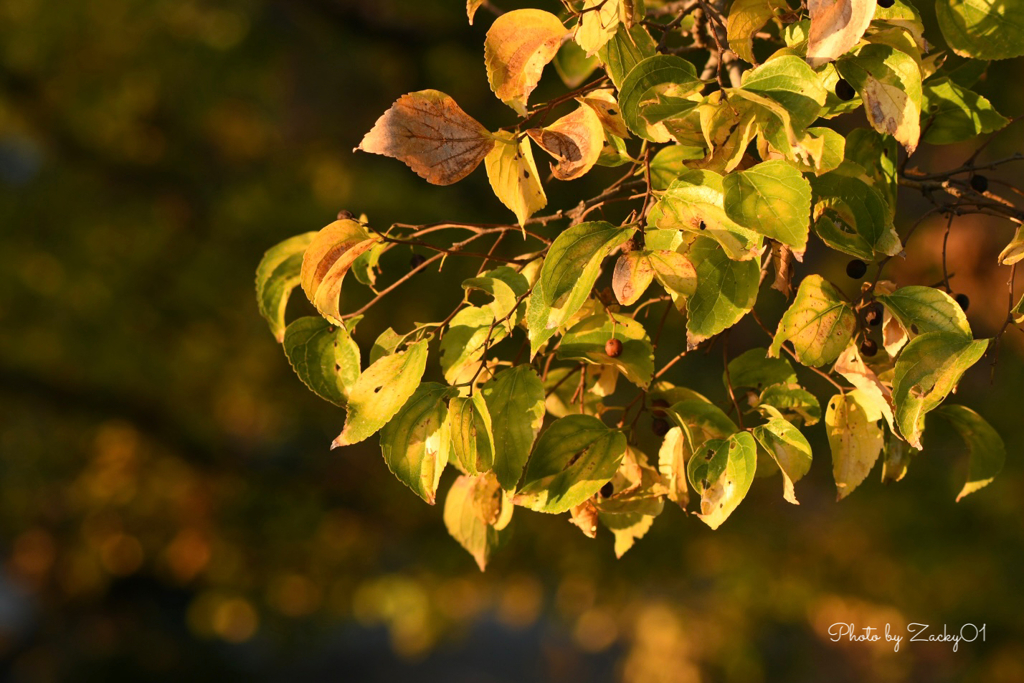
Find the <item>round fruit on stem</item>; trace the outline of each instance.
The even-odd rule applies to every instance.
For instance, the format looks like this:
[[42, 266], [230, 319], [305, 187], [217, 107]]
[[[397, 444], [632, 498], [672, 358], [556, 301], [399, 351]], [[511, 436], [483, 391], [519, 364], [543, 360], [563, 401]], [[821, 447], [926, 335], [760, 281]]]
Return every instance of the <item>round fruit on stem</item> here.
[[605, 352], [610, 358], [615, 358], [621, 355], [623, 348], [622, 342], [618, 339], [612, 338], [605, 343]]
[[970, 303], [969, 297], [966, 294], [960, 293], [955, 296], [955, 300], [964, 312], [968, 310]]
[[876, 354], [878, 350], [876, 342], [870, 339], [865, 339], [860, 346], [860, 350], [861, 354], [867, 357], [872, 357]]
[[602, 498], [610, 498], [614, 493], [614, 484], [610, 481], [604, 484], [600, 490], [600, 494]]
[[874, 302], [866, 308], [864, 316], [868, 325], [873, 326], [877, 326], [881, 324], [883, 319], [883, 311], [882, 306], [879, 302]]
[[856, 95], [856, 91], [849, 82], [844, 79], [839, 79], [836, 84], [834, 91], [838, 98], [844, 101], [851, 101]]
[[662, 437], [666, 435], [670, 428], [668, 421], [662, 418], [657, 418], [652, 421], [652, 432], [657, 436]]
[[895, 0], [877, 0], [877, 5], [885, 9], [891, 8], [895, 4]]
[[986, 192], [988, 189], [988, 179], [985, 175], [976, 174], [971, 176], [970, 183], [971, 188], [977, 192], [982, 193]]
[[867, 271], [867, 266], [865, 262], [859, 259], [854, 259], [849, 261], [846, 267], [846, 272], [849, 277], [853, 279], [859, 279], [863, 278]]
[[663, 418], [666, 414], [664, 409], [669, 407], [669, 403], [663, 399], [655, 399], [651, 404], [651, 412], [654, 417], [659, 418]]
[[426, 257], [421, 254], [413, 254], [410, 260], [409, 265], [411, 270], [414, 270], [419, 267], [427, 261]]

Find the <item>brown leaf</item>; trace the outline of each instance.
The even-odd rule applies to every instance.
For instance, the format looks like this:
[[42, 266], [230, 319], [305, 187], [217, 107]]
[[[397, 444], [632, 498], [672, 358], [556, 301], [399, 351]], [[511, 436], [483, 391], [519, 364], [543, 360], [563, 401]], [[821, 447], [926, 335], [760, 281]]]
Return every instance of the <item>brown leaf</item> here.
[[521, 9], [508, 12], [498, 17], [492, 25], [485, 39], [485, 62], [490, 86], [498, 98], [522, 115], [526, 113], [527, 100], [539, 82], [544, 68], [555, 56], [567, 31], [558, 18], [549, 12], [535, 9]]
[[551, 169], [555, 178], [561, 180], [570, 180], [578, 178], [590, 171], [599, 159], [604, 141], [604, 133], [600, 119], [595, 111], [587, 106], [581, 105], [576, 111], [561, 118], [552, 125], [542, 129], [534, 128], [527, 131], [528, 135], [542, 148], [558, 160], [558, 164], [552, 164]]
[[835, 59], [855, 46], [860, 40], [871, 21], [876, 7], [876, 0], [808, 0], [807, 4], [810, 17], [807, 52], [807, 61], [812, 67], [816, 68]]
[[793, 275], [792, 266], [794, 255], [792, 249], [787, 245], [773, 241], [771, 253], [771, 261], [775, 275], [772, 287], [783, 294], [788, 300], [792, 292], [792, 279]]
[[464, 112], [451, 97], [437, 90], [424, 90], [404, 95], [378, 119], [372, 130], [365, 136], [357, 149], [367, 152], [396, 158], [408, 165], [416, 173], [434, 185], [450, 185], [469, 175], [495, 146], [494, 138], [481, 124]]
[[596, 538], [597, 533], [598, 515], [598, 511], [593, 502], [588, 499], [579, 505], [570, 509], [570, 522], [579, 528], [584, 534], [590, 538]]

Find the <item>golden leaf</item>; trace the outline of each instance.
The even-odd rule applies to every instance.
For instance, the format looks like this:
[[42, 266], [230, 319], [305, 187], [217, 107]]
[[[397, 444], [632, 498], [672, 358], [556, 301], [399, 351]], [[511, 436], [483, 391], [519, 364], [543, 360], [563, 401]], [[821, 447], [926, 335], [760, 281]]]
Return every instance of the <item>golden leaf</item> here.
[[380, 239], [371, 235], [362, 224], [354, 220], [347, 219], [334, 222], [322, 229], [314, 238], [304, 253], [300, 276], [303, 291], [321, 314], [331, 322], [342, 325], [339, 307], [340, 291], [344, 277], [358, 256], [379, 243]]
[[628, 139], [631, 135], [623, 119], [616, 99], [611, 89], [594, 90], [584, 97], [577, 99], [582, 103], [594, 109], [604, 127], [608, 132], [621, 138]]
[[558, 164], [552, 164], [551, 169], [554, 177], [560, 180], [571, 180], [581, 177], [593, 168], [600, 156], [604, 141], [603, 127], [597, 113], [590, 107], [581, 105], [576, 111], [561, 118], [551, 125], [543, 129], [535, 128], [527, 131], [528, 135], [542, 148], [558, 160]]
[[557, 17], [549, 12], [533, 9], [522, 9], [508, 12], [498, 17], [489, 29], [485, 41], [485, 61], [490, 87], [497, 97], [521, 115], [525, 115], [527, 100], [539, 81], [544, 68], [555, 56], [567, 31]]
[[450, 96], [435, 90], [424, 90], [403, 95], [379, 118], [371, 131], [365, 136], [357, 149], [398, 159], [409, 166], [416, 173], [434, 185], [450, 185], [469, 175], [494, 147], [494, 138], [481, 124], [464, 112]]

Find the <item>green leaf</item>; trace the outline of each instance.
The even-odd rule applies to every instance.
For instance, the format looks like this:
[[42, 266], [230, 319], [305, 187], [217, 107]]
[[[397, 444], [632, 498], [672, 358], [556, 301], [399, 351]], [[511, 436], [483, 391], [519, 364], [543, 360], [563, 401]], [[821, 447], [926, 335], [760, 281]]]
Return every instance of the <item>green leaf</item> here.
[[506, 326], [496, 325], [491, 329], [495, 319], [492, 310], [470, 306], [459, 311], [450, 322], [449, 327], [440, 343], [440, 364], [446, 381], [450, 384], [458, 384], [469, 381], [476, 372], [479, 363], [482, 362], [489, 336], [491, 346], [502, 340], [507, 334]]
[[1010, 121], [998, 113], [987, 99], [955, 83], [948, 78], [932, 79], [924, 85], [922, 108], [931, 121], [924, 133], [924, 141], [933, 144], [948, 144], [966, 141], [979, 135], [1001, 130]]
[[378, 336], [371, 348], [369, 359], [371, 365], [381, 358], [387, 355], [393, 354], [397, 348], [404, 340], [404, 336], [399, 334], [390, 327], [383, 332]]
[[799, 504], [796, 498], [794, 484], [809, 471], [812, 459], [811, 447], [801, 432], [780, 416], [771, 418], [766, 424], [753, 428], [752, 432], [754, 437], [775, 461], [782, 473], [784, 485], [784, 499], [794, 505]]
[[544, 390], [540, 379], [529, 365], [520, 365], [502, 371], [481, 388], [488, 412], [491, 416], [494, 451], [494, 471], [504, 490], [515, 490], [544, 417]]
[[801, 144], [811, 155], [811, 159], [807, 160], [796, 159], [797, 168], [803, 172], [821, 175], [836, 169], [842, 164], [847, 146], [847, 139], [837, 132], [829, 128], [823, 127], [812, 127], [807, 129], [807, 134]]
[[642, 61], [656, 54], [656, 43], [644, 26], [637, 24], [627, 30], [625, 26], [620, 24], [615, 36], [599, 50], [598, 55], [608, 74], [617, 90], [621, 90], [624, 80], [634, 67]]
[[771, 59], [764, 64], [743, 74], [742, 85], [743, 90], [760, 94], [773, 100], [784, 107], [789, 114], [791, 124], [794, 130], [801, 132], [817, 119], [820, 111], [826, 100], [826, 91], [818, 76], [805, 60], [793, 55], [785, 55]]
[[656, 280], [673, 296], [690, 296], [696, 291], [697, 283], [696, 269], [687, 257], [675, 251], [666, 249], [645, 252], [647, 257], [651, 264]]
[[583, 49], [574, 41], [566, 41], [559, 49], [554, 58], [553, 63], [557, 73], [568, 89], [575, 89], [580, 87], [599, 65], [599, 61], [596, 56], [588, 57]]
[[[589, 363], [616, 367], [632, 382], [643, 388], [649, 386], [654, 370], [653, 349], [645, 329], [639, 322], [622, 315], [601, 313], [589, 317], [576, 324], [566, 332], [556, 353], [559, 359], [580, 360]], [[622, 343], [621, 353], [612, 359], [605, 351], [605, 343], [614, 338]]]
[[494, 476], [486, 474], [478, 476], [459, 476], [453, 483], [446, 496], [443, 518], [449, 534], [472, 555], [482, 572], [492, 555], [502, 542], [501, 532], [510, 520], [514, 506], [506, 501]]
[[771, 415], [766, 406], [774, 408], [781, 412], [788, 421], [802, 422], [806, 426], [812, 426], [821, 420], [821, 408], [817, 398], [811, 393], [794, 383], [780, 383], [765, 387], [758, 399], [758, 410], [764, 414]]
[[788, 340], [793, 344], [796, 359], [805, 366], [816, 367], [835, 361], [848, 344], [856, 328], [856, 316], [851, 305], [845, 301], [840, 293], [833, 285], [817, 275], [810, 275], [802, 281], [793, 303], [781, 319], [769, 352], [770, 357], [778, 357], [783, 343]]
[[668, 89], [675, 98], [698, 92], [702, 89], [703, 84], [697, 76], [695, 67], [689, 62], [679, 57], [668, 55], [656, 55], [645, 59], [632, 69], [623, 81], [620, 88], [619, 100], [624, 121], [631, 132], [645, 139], [657, 141], [650, 133], [648, 124], [643, 119], [644, 107], [657, 101], [658, 95]]
[[[634, 545], [635, 541], [645, 536], [653, 524], [656, 515], [648, 515], [638, 512], [616, 513], [606, 513], [602, 512], [598, 514], [601, 522], [614, 534], [614, 550], [616, 558], [620, 558]], [[663, 508], [664, 503], [659, 498], [656, 505]]]
[[587, 222], [570, 227], [559, 235], [550, 246], [538, 279], [529, 299], [527, 310], [527, 322], [531, 347], [531, 357], [577, 312], [586, 300], [601, 271], [601, 263], [611, 250], [627, 239], [635, 230], [631, 227], [617, 227], [605, 222]]
[[304, 252], [315, 236], [316, 232], [310, 232], [287, 239], [276, 245], [266, 252], [258, 266], [256, 274], [256, 292], [260, 313], [265, 318], [278, 342], [282, 342], [285, 334], [285, 312], [290, 294], [300, 282], [300, 274]]
[[706, 148], [679, 144], [663, 147], [651, 160], [650, 169], [652, 188], [656, 190], [665, 190], [680, 176], [689, 170], [683, 162], [704, 158], [706, 152]]
[[649, 212], [648, 219], [649, 224], [664, 230], [683, 230], [699, 234], [718, 242], [730, 258], [737, 260], [755, 259], [762, 251], [763, 239], [757, 232], [739, 224], [729, 216], [725, 208], [725, 187], [723, 177], [715, 172], [703, 170], [690, 170], [678, 177]]
[[687, 468], [690, 483], [701, 496], [701, 511], [697, 516], [711, 528], [716, 529], [731, 515], [746, 495], [753, 481], [756, 468], [756, 443], [750, 432], [741, 432], [724, 439], [712, 439], [704, 443], [690, 459]]
[[808, 236], [811, 204], [811, 186], [798, 170], [784, 160], [771, 160], [756, 165], [746, 170], [732, 173], [723, 179], [724, 196], [723, 201], [726, 215], [740, 225], [788, 245], [798, 252], [805, 251]]
[[482, 395], [479, 392], [469, 397], [452, 397], [449, 403], [449, 417], [450, 423], [453, 461], [461, 465], [465, 472], [472, 475], [490, 470], [494, 463], [494, 442], [491, 417]]
[[347, 219], [333, 222], [317, 233], [304, 252], [301, 270], [301, 282], [304, 292], [320, 313], [331, 322], [342, 326], [340, 308], [340, 293], [343, 279], [357, 258], [380, 242], [379, 238], [372, 236], [360, 222]]
[[876, 44], [866, 44], [848, 56], [842, 58], [835, 64], [840, 74], [854, 87], [864, 101], [866, 115], [873, 128], [879, 132], [894, 136], [911, 155], [917, 147], [921, 131], [920, 123], [922, 92], [920, 68], [912, 56], [886, 45]]
[[916, 448], [921, 449], [921, 435], [925, 426], [925, 415], [938, 406], [955, 387], [966, 370], [976, 363], [986, 351], [990, 340], [972, 340], [961, 333], [929, 332], [910, 341], [897, 358], [893, 383], [893, 395], [896, 411], [896, 423], [905, 439]]
[[838, 489], [837, 500], [842, 500], [864, 481], [882, 451], [884, 438], [880, 422], [882, 415], [861, 399], [860, 393], [856, 390], [842, 394], [837, 394], [832, 397], [826, 410], [825, 421], [833, 462], [833, 475]]
[[939, 289], [925, 286], [909, 286], [903, 287], [888, 295], [880, 294], [875, 298], [882, 303], [907, 331], [913, 335], [923, 334], [931, 332], [943, 332], [972, 338], [972, 332], [965, 313], [952, 297]]
[[585, 415], [571, 415], [556, 420], [541, 436], [529, 461], [522, 486], [514, 499], [515, 503], [537, 511], [555, 514], [565, 512], [596, 494], [614, 475], [626, 450], [626, 438], [622, 432], [608, 428], [596, 417]]
[[1009, 59], [1024, 54], [1024, 3], [1018, 0], [936, 0], [936, 15], [940, 29], [950, 48], [960, 56], [991, 60]]
[[371, 364], [359, 377], [349, 392], [346, 421], [342, 432], [332, 443], [332, 449], [361, 442], [378, 431], [395, 416], [417, 389], [425, 369], [429, 344], [424, 340], [412, 344], [404, 351], [384, 356]]
[[333, 325], [320, 317], [308, 316], [294, 321], [286, 329], [283, 341], [284, 351], [290, 363], [302, 382], [321, 398], [340, 406], [345, 406], [348, 391], [353, 387], [360, 374], [360, 350], [345, 327]]
[[858, 128], [848, 133], [845, 150], [845, 158], [857, 164], [864, 171], [872, 186], [880, 193], [888, 208], [888, 215], [890, 224], [895, 213], [898, 183], [896, 163], [898, 155], [898, 145], [895, 139], [868, 128]]
[[676, 424], [682, 428], [691, 451], [696, 450], [706, 441], [710, 439], [724, 439], [737, 432], [739, 427], [720, 409], [710, 402], [696, 398], [687, 398], [674, 403], [664, 411]]
[[892, 213], [882, 193], [870, 184], [861, 167], [846, 161], [839, 169], [810, 180], [815, 197], [814, 213], [815, 231], [828, 246], [848, 254], [867, 260], [872, 260], [885, 255], [893, 256], [901, 252], [902, 246], [893, 226]]
[[1003, 440], [987, 421], [974, 411], [964, 405], [943, 405], [935, 412], [950, 423], [969, 447], [969, 464], [967, 481], [957, 497], [958, 502], [967, 495], [988, 485], [1002, 470], [1006, 457], [1006, 450]]
[[397, 413], [382, 429], [380, 443], [384, 459], [388, 467], [398, 479], [409, 487], [429, 504], [434, 505], [438, 485], [442, 472], [448, 461], [451, 443], [447, 403], [455, 390], [440, 384], [428, 382], [421, 384]]
[[723, 382], [727, 387], [730, 381], [734, 389], [747, 387], [756, 389], [760, 389], [779, 383], [788, 384], [797, 382], [797, 376], [791, 364], [784, 358], [767, 358], [767, 349], [761, 348], [753, 348], [734, 358], [728, 364], [728, 381], [723, 373]]
[[757, 260], [734, 261], [711, 239], [699, 237], [692, 244], [687, 255], [694, 264], [697, 272], [697, 289], [687, 301], [687, 348], [693, 348], [702, 341], [734, 325], [754, 307], [759, 287], [760, 269]]
[[508, 266], [501, 266], [475, 277], [465, 280], [462, 285], [467, 291], [478, 290], [488, 293], [493, 297], [493, 302], [488, 307], [492, 312], [495, 319], [499, 321], [508, 318], [503, 325], [509, 333], [518, 324], [520, 311], [515, 310], [519, 307], [518, 299], [525, 294], [529, 287], [529, 283], [523, 275]]
[[386, 249], [388, 245], [383, 242], [379, 242], [358, 256], [353, 263], [351, 267], [351, 272], [358, 282], [373, 288], [376, 282], [379, 259]]

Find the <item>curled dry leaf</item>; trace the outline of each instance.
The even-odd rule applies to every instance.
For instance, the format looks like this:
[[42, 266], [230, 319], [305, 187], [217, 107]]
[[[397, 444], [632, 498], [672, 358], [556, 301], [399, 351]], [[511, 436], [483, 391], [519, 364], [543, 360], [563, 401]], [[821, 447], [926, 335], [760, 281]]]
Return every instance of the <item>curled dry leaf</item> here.
[[371, 235], [362, 224], [354, 220], [348, 219], [331, 223], [316, 234], [304, 253], [300, 276], [302, 288], [311, 302], [324, 317], [338, 325], [343, 325], [340, 310], [340, 294], [343, 278], [360, 255], [379, 243], [379, 239]]
[[404, 95], [380, 117], [369, 133], [365, 136], [357, 149], [398, 159], [431, 184], [450, 185], [469, 175], [495, 146], [494, 138], [480, 123], [464, 112], [450, 96], [435, 90], [424, 90]]
[[467, 6], [466, 8], [468, 20], [470, 25], [473, 25], [474, 21], [475, 15], [478, 10], [483, 4], [483, 0], [467, 0]]
[[807, 4], [810, 16], [810, 25], [808, 37], [807, 60], [812, 67], [816, 68], [835, 59], [855, 46], [861, 38], [870, 23], [876, 9], [876, 0], [808, 0]]
[[527, 131], [530, 137], [542, 148], [558, 160], [558, 164], [552, 164], [551, 169], [555, 178], [561, 180], [571, 180], [581, 177], [593, 168], [600, 156], [604, 141], [604, 133], [601, 121], [597, 113], [590, 107], [581, 105], [577, 110], [561, 118], [551, 125], [543, 129], [535, 128]]
[[555, 56], [567, 31], [558, 18], [549, 12], [535, 9], [522, 9], [505, 13], [497, 18], [488, 32], [485, 41], [485, 61], [489, 83], [495, 95], [521, 115], [525, 115], [528, 98], [539, 82], [544, 68]]
[[570, 522], [579, 528], [588, 538], [596, 538], [597, 533], [598, 515], [598, 510], [592, 501], [588, 499], [582, 503], [570, 509]]

